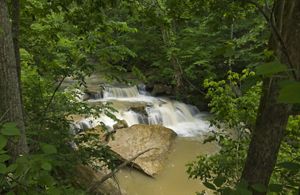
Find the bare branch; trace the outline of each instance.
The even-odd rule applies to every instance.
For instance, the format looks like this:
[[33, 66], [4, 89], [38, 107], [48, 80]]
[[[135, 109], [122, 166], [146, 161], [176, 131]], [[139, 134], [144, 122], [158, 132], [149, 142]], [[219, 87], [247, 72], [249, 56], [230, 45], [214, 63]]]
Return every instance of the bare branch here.
[[0, 123], [2, 121], [9, 111], [11, 109], [7, 109], [7, 111], [5, 111], [5, 112], [0, 118]]
[[94, 182], [87, 190], [87, 192], [93, 192], [98, 185], [100, 185], [108, 179], [110, 178], [121, 169], [128, 165], [129, 164], [140, 156], [151, 150], [155, 149], [159, 149], [157, 148], [150, 148], [137, 154], [133, 157], [128, 160], [127, 160], [120, 165], [114, 170], [112, 171], [108, 174], [104, 176], [98, 181]]
[[60, 81], [58, 85], [56, 87], [52, 95], [47, 104], [45, 108], [44, 113], [48, 113], [47, 112], [56, 94], [58, 90], [62, 84], [66, 77], [65, 75]]

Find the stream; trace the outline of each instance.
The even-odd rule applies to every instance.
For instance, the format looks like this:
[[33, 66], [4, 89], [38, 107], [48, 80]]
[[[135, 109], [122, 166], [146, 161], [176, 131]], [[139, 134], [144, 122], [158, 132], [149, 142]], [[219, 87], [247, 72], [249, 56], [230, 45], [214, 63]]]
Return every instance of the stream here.
[[[152, 178], [134, 169], [126, 168], [118, 172], [117, 177], [120, 187], [126, 191], [130, 195], [187, 195], [196, 193], [206, 189], [199, 180], [188, 179], [187, 169], [186, 164], [196, 159], [197, 155], [214, 153], [219, 149], [215, 143], [202, 144], [203, 136], [212, 130], [208, 121], [208, 114], [200, 111], [194, 106], [166, 98], [152, 96], [146, 91], [144, 86], [125, 86], [119, 87], [106, 85], [100, 94], [95, 94], [87, 101], [92, 104], [97, 104], [97, 102], [111, 102], [113, 107], [119, 111], [113, 114], [119, 119], [126, 121], [129, 126], [136, 124], [159, 124], [169, 128], [176, 132], [178, 135], [168, 156], [166, 165], [163, 171], [156, 177]], [[96, 126], [102, 121], [109, 129], [113, 129], [113, 125], [117, 122], [104, 115], [98, 118], [87, 118], [81, 121], [78, 128], [91, 128]], [[93, 89], [98, 88], [93, 85]]]

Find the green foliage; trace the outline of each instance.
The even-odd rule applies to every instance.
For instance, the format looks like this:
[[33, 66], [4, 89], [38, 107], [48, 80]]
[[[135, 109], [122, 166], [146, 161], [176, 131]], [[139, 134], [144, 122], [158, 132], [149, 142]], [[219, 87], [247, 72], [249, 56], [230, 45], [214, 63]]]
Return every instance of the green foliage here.
[[298, 191], [300, 179], [300, 154], [299, 150], [300, 146], [300, 131], [299, 133], [300, 125], [300, 115], [296, 116], [290, 116], [287, 128], [285, 134], [284, 140], [281, 145], [279, 154], [277, 164], [272, 176], [271, 180], [271, 184], [274, 184], [274, 190], [278, 190], [282, 194], [287, 194]]
[[[227, 79], [219, 81], [207, 80], [204, 81], [204, 85], [207, 89], [207, 98], [211, 98], [209, 105], [213, 114], [212, 124], [221, 128], [222, 130], [214, 132], [205, 142], [217, 141], [220, 147], [220, 151], [216, 154], [208, 156], [199, 156], [197, 160], [187, 165], [188, 167], [187, 172], [191, 178], [200, 178], [205, 186], [222, 194], [230, 194], [239, 189], [232, 189], [239, 181], [246, 157], [250, 138], [250, 131], [254, 124], [258, 107], [261, 83], [259, 82], [251, 86], [244, 86], [244, 83], [254, 78], [255, 73], [245, 69], [241, 74], [230, 71], [228, 73]], [[241, 188], [239, 194], [243, 194], [248, 189]]]
[[[0, 163], [0, 181], [1, 186], [0, 191], [2, 195], [2, 193], [13, 194], [54, 194], [51, 192], [55, 191], [59, 193], [56, 194], [70, 194], [73, 192], [80, 193], [82, 192], [74, 189], [74, 188], [61, 185], [55, 180], [51, 173], [52, 169], [52, 166], [57, 166], [55, 158], [52, 153], [45, 152], [41, 151], [35, 154], [19, 156], [13, 163], [6, 163], [10, 160], [10, 156], [6, 154], [7, 152], [3, 147], [1, 148]], [[1, 147], [6, 145], [8, 138], [10, 140], [19, 135], [19, 132], [14, 123], [4, 123], [1, 128]], [[53, 147], [55, 146], [49, 145], [47, 147]]]
[[122, 9], [116, 12], [116, 17], [126, 19], [129, 25], [137, 29], [136, 34], [124, 34], [120, 40], [127, 45], [137, 54], [135, 58], [130, 58], [125, 62], [124, 67], [130, 72], [135, 70], [131, 67], [137, 67], [147, 78], [147, 84], [152, 85], [156, 83], [163, 83], [171, 86], [176, 89], [178, 84], [181, 84], [178, 90], [173, 90], [175, 96], [185, 101], [196, 105], [203, 108], [203, 104], [205, 91], [202, 84], [205, 79], [212, 78], [219, 80], [224, 79], [226, 73], [230, 70], [239, 72], [243, 69], [261, 62], [264, 58], [263, 52], [267, 43], [269, 34], [266, 27], [266, 22], [259, 15], [254, 7], [238, 1], [197, 1], [189, 0], [183, 2], [170, 0], [152, 1], [146, 1], [139, 2], [133, 1], [129, 7], [128, 2], [122, 4], [131, 8]]
[[254, 86], [248, 86], [249, 81], [254, 80], [255, 73], [247, 69], [244, 69], [241, 74], [236, 73], [231, 71], [228, 72], [227, 80], [215, 81], [207, 79], [204, 82], [204, 87], [207, 88], [207, 93], [206, 97], [210, 99], [210, 103], [208, 104], [211, 109], [211, 113], [214, 114], [214, 120], [212, 121], [214, 125], [220, 126], [220, 123], [224, 123], [229, 128], [249, 128], [251, 129], [254, 125], [259, 102], [259, 96], [261, 92], [261, 85], [258, 81]]
[[[85, 84], [84, 77], [90, 75], [95, 69], [104, 71], [112, 77], [118, 77], [119, 73], [125, 70], [120, 64], [129, 57], [136, 56], [126, 45], [118, 41], [117, 37], [127, 33], [135, 33], [137, 29], [129, 27], [126, 22], [110, 17], [110, 10], [117, 9], [120, 4], [115, 1], [84, 1], [78, 0], [56, 1], [48, 1], [26, 0], [21, 4], [20, 33], [20, 49], [22, 68], [22, 95], [25, 108], [27, 141], [31, 152], [18, 158], [15, 162], [11, 162], [4, 149], [7, 143], [6, 136], [14, 136], [18, 134], [17, 128], [12, 124], [4, 124], [0, 140], [1, 155], [0, 159], [1, 163], [0, 167], [2, 171], [1, 179], [1, 194], [11, 191], [17, 194], [85, 194], [82, 190], [73, 186], [74, 166], [81, 164], [87, 164], [96, 169], [100, 169], [105, 165], [112, 169], [116, 166], [116, 159], [105, 144], [99, 141], [99, 135], [91, 133], [76, 135], [70, 127], [73, 122], [69, 115], [98, 116], [103, 113], [113, 117], [114, 110], [108, 105], [91, 106], [78, 101], [78, 92]], [[64, 80], [68, 77], [77, 81], [72, 90], [62, 90]], [[101, 166], [92, 162], [102, 162]], [[11, 170], [7, 171], [7, 165]]]
[[[70, 115], [98, 116], [103, 113], [113, 117], [114, 110], [109, 105], [105, 105], [91, 106], [77, 100], [77, 93], [78, 87], [75, 87], [76, 90], [56, 90], [61, 84], [53, 85], [53, 81], [46, 77], [39, 75], [37, 68], [28, 66], [23, 60], [23, 73], [22, 80], [24, 88], [23, 92], [24, 98], [25, 110], [27, 114], [27, 137], [31, 152], [25, 160], [29, 167], [39, 163], [39, 168], [36, 172], [48, 172], [49, 176], [42, 177], [41, 179], [51, 178], [52, 183], [47, 183], [51, 181], [38, 181], [31, 187], [34, 189], [39, 187], [40, 182], [46, 182], [44, 188], [43, 186], [39, 193], [48, 193], [48, 190], [59, 190], [60, 194], [65, 194], [65, 190], [74, 190], [73, 183], [74, 167], [80, 164], [87, 164], [96, 169], [101, 169], [105, 164], [111, 169], [115, 168], [117, 162], [116, 159], [105, 144], [99, 141], [99, 134], [86, 133], [78, 135], [75, 135], [74, 129], [70, 129], [73, 122], [70, 118]], [[92, 164], [96, 161], [102, 162], [101, 166]], [[17, 177], [24, 177], [23, 172]], [[35, 171], [28, 176], [34, 176]], [[79, 191], [75, 193], [83, 193]], [[44, 154], [41, 157], [40, 153]]]
[[[271, 179], [271, 183], [268, 187], [257, 184], [250, 186], [246, 184], [241, 186], [239, 182], [241, 172], [245, 161], [250, 138], [251, 129], [253, 128], [257, 111], [260, 93], [260, 82], [252, 86], [242, 87], [244, 82], [248, 83], [250, 78], [254, 76], [254, 73], [248, 70], [244, 70], [242, 74], [230, 72], [228, 74], [227, 80], [217, 81], [219, 82], [206, 80], [204, 85], [208, 88], [207, 96], [210, 100], [211, 113], [214, 113], [212, 123], [226, 130], [220, 132], [216, 132], [208, 138], [205, 142], [216, 141], [220, 146], [220, 150], [217, 154], [208, 156], [199, 156], [197, 160], [188, 164], [187, 172], [191, 178], [199, 178], [207, 188], [222, 194], [251, 194], [249, 188], [259, 192], [267, 192], [271, 194], [290, 194], [297, 191], [299, 187], [300, 169], [299, 138], [300, 120], [299, 116], [291, 116], [289, 119], [285, 137], [281, 146], [277, 164]], [[228, 133], [228, 128], [233, 129], [231, 134]]]

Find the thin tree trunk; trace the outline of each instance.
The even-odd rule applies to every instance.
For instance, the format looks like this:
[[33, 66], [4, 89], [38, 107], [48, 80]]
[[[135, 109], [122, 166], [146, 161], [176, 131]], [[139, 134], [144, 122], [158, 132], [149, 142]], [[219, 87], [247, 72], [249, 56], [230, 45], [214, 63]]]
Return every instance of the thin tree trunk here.
[[[263, 80], [263, 92], [258, 113], [256, 124], [256, 128], [254, 129], [249, 149], [245, 166], [241, 178], [245, 180], [250, 184], [262, 184], [267, 186], [275, 166], [281, 142], [284, 136], [284, 133], [292, 106], [286, 104], [278, 103], [277, 100], [279, 93], [279, 82], [283, 79], [292, 79], [292, 75], [284, 74], [280, 75], [282, 78], [276, 77]], [[270, 45], [281, 62], [287, 64], [294, 69], [295, 76], [293, 78], [299, 80], [300, 70], [300, 0], [279, 0], [275, 2], [275, 11], [274, 15], [275, 27], [275, 32], [273, 28], [273, 34]], [[253, 192], [256, 194], [267, 194], [265, 193]], [[277, 31], [279, 37], [275, 35]]]
[[3, 121], [6, 122], [15, 122], [20, 130], [21, 135], [17, 143], [10, 141], [8, 147], [9, 152], [12, 156], [14, 160], [19, 154], [26, 153], [28, 150], [26, 142], [25, 127], [23, 117], [20, 89], [14, 48], [12, 34], [12, 29], [8, 13], [7, 4], [5, 0], [0, 0], [0, 116], [4, 116]]

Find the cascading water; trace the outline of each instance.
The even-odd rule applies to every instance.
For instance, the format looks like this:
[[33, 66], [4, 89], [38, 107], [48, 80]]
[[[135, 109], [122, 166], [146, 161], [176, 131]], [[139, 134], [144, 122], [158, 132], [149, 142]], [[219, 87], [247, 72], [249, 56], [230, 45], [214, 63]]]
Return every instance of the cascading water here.
[[[199, 111], [195, 106], [189, 105], [176, 101], [163, 98], [159, 98], [148, 95], [143, 87], [132, 86], [134, 87], [104, 87], [103, 98], [88, 100], [94, 102], [100, 101], [105, 102], [113, 101], [121, 103], [131, 102], [131, 104], [134, 108], [134, 104], [142, 105], [143, 110], [140, 112], [130, 108], [116, 108], [119, 113], [114, 113], [117, 118], [121, 120], [125, 120], [129, 126], [136, 124], [159, 124], [174, 130], [179, 136], [188, 137], [192, 137], [200, 135], [211, 130], [209, 123], [205, 118], [205, 114], [199, 112]], [[88, 118], [81, 121], [83, 127], [90, 128], [97, 126], [101, 121], [110, 128], [117, 122], [106, 116], [102, 116], [99, 118]]]
[[104, 90], [103, 94], [103, 98], [122, 98], [137, 97], [139, 94], [139, 92], [136, 86], [132, 86], [134, 87], [128, 87], [124, 88], [118, 87], [105, 87]]

